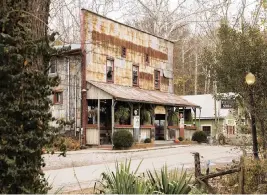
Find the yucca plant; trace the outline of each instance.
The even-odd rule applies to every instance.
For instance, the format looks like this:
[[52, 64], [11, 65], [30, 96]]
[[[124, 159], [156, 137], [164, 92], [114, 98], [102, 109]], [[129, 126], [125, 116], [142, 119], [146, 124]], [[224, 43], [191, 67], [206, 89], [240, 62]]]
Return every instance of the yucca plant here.
[[191, 178], [187, 178], [187, 174], [186, 171], [181, 171], [180, 173], [178, 169], [172, 170], [174, 171], [168, 172], [167, 164], [161, 170], [159, 174], [155, 169], [153, 173], [149, 170], [148, 169], [147, 174], [149, 179], [148, 180], [150, 184], [154, 189], [154, 193], [161, 194], [187, 194], [189, 193], [191, 189], [189, 185]]
[[115, 167], [115, 172], [114, 172], [109, 169], [108, 168], [107, 172], [102, 173], [102, 180], [100, 183], [100, 188], [97, 190], [101, 192], [101, 193], [110, 194], [152, 194], [153, 191], [152, 186], [147, 183], [143, 176], [137, 176], [137, 172], [142, 162], [142, 160], [139, 164], [135, 171], [131, 171], [131, 160], [128, 162], [126, 159], [125, 163], [120, 163], [116, 162]]

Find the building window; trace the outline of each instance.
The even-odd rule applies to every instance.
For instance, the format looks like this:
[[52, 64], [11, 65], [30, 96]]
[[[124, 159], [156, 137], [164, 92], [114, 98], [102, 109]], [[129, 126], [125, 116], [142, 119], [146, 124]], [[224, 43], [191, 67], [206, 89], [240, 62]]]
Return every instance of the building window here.
[[206, 133], [207, 136], [210, 136], [211, 134], [211, 126], [202, 126], [202, 130]]
[[154, 83], [155, 89], [160, 89], [160, 71], [155, 70], [154, 73]]
[[133, 65], [132, 73], [133, 75], [133, 85], [135, 86], [139, 86], [139, 67], [137, 65]]
[[234, 135], [235, 133], [235, 126], [226, 126], [228, 136], [229, 135]]
[[123, 58], [126, 58], [126, 47], [122, 46], [121, 55]]
[[54, 104], [62, 104], [63, 102], [63, 92], [55, 91], [54, 94]]
[[106, 63], [107, 67], [107, 82], [114, 82], [114, 59], [107, 59], [107, 65]]
[[146, 52], [145, 55], [145, 63], [149, 63], [149, 56]]
[[49, 64], [50, 66], [49, 73], [51, 73], [52, 74], [57, 72], [57, 60], [55, 59], [51, 59]]

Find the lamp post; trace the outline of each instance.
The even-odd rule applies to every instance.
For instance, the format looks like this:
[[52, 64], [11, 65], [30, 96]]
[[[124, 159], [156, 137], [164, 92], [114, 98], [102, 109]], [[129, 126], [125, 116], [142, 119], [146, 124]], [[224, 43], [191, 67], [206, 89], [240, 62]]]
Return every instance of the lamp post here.
[[249, 88], [249, 94], [251, 110], [251, 124], [252, 132], [253, 150], [253, 154], [255, 159], [259, 159], [258, 152], [257, 134], [256, 129], [256, 123], [255, 114], [253, 109], [255, 109], [255, 103], [253, 95], [252, 86], [255, 82], [256, 80], [255, 76], [251, 73], [250, 72], [246, 75], [245, 79], [247, 84], [248, 84]]

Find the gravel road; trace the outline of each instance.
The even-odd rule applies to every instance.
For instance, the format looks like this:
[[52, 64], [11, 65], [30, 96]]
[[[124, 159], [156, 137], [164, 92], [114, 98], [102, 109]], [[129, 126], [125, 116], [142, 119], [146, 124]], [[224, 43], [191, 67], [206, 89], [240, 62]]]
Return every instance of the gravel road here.
[[130, 151], [124, 152], [120, 152], [97, 150], [88, 150], [76, 151], [67, 153], [67, 157], [59, 157], [56, 155], [44, 155], [46, 164], [44, 170], [45, 174], [53, 188], [51, 191], [52, 193], [61, 188], [65, 191], [69, 191], [79, 189], [79, 185], [83, 188], [93, 187], [95, 181], [99, 179], [102, 172], [106, 170], [108, 166], [112, 170], [114, 170], [114, 165], [116, 161], [123, 161], [126, 159], [132, 159], [132, 167], [133, 169], [137, 167], [141, 160], [143, 160], [139, 170], [140, 173], [153, 168], [159, 169], [166, 163], [170, 169], [176, 167], [192, 168], [194, 166], [194, 162], [192, 154], [194, 152], [199, 152], [202, 158], [201, 159], [203, 166], [209, 160], [211, 161], [211, 165], [230, 163], [234, 159], [238, 159], [241, 154], [241, 152], [234, 147], [226, 146], [191, 145], [193, 146], [179, 146], [168, 148], [135, 152]]

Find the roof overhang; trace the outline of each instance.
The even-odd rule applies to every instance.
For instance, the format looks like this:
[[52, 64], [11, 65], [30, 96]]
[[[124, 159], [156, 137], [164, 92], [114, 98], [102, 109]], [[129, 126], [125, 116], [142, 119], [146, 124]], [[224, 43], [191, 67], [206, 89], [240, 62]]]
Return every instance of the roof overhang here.
[[[110, 83], [99, 82], [93, 81], [88, 81], [88, 84], [93, 86], [99, 90], [108, 94], [114, 98], [116, 100], [120, 101], [124, 101], [140, 103], [146, 103], [158, 105], [174, 106], [179, 107], [194, 107], [199, 108], [199, 106], [188, 101], [175, 94], [162, 92], [157, 90], [147, 90], [141, 89], [137, 87], [133, 87], [118, 85]], [[89, 87], [89, 98], [93, 96], [90, 96], [90, 85]], [[94, 92], [96, 94], [100, 94], [95, 92]]]

